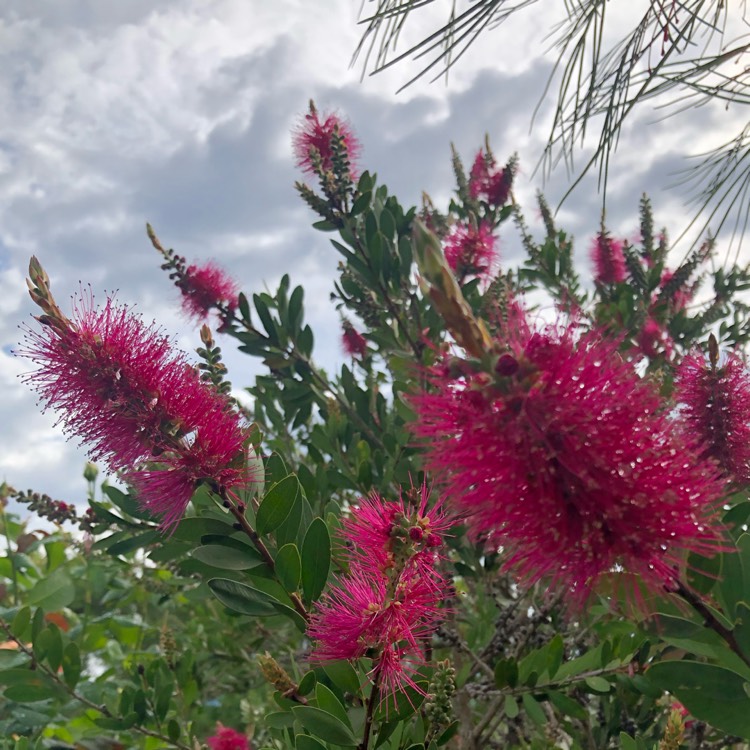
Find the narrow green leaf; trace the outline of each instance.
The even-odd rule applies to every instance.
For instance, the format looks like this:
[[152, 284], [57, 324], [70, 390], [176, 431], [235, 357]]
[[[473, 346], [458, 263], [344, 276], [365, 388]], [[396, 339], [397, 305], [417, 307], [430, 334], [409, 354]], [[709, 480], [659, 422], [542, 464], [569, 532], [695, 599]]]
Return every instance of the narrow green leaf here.
[[210, 566], [227, 570], [239, 571], [252, 569], [264, 563], [259, 554], [254, 548], [241, 543], [239, 547], [228, 546], [221, 544], [212, 544], [199, 546], [190, 552], [192, 557]]
[[259, 535], [263, 535], [273, 531], [281, 525], [290, 514], [299, 490], [299, 483], [295, 475], [291, 474], [286, 477], [271, 487], [261, 503], [256, 516], [256, 529]]
[[289, 299], [288, 314], [288, 321], [290, 333], [295, 334], [300, 329], [303, 317], [303, 301], [304, 291], [302, 286], [296, 286]]
[[170, 739], [175, 742], [179, 739], [181, 731], [180, 724], [174, 719], [170, 719], [167, 725], [167, 733]]
[[298, 689], [298, 694], [305, 696], [312, 692], [315, 687], [317, 680], [315, 673], [312, 669], [305, 674], [299, 684]]
[[75, 687], [80, 677], [82, 666], [79, 648], [75, 642], [69, 642], [65, 647], [63, 653], [62, 666], [65, 683], [71, 688]]
[[635, 740], [631, 736], [624, 732], [621, 732], [619, 736], [620, 746], [621, 750], [638, 750], [638, 746]]
[[11, 633], [17, 638], [22, 639], [31, 622], [31, 610], [29, 606], [24, 606], [16, 614], [11, 625]]
[[260, 617], [265, 617], [278, 614], [272, 597], [257, 589], [245, 584], [227, 579], [216, 578], [208, 581], [208, 586], [216, 598], [225, 606], [232, 610], [243, 614]]
[[549, 691], [548, 696], [549, 700], [552, 705], [564, 714], [580, 720], [585, 720], [587, 716], [587, 712], [579, 703], [563, 693], [555, 691]]
[[280, 581], [286, 590], [290, 592], [294, 592], [299, 588], [301, 577], [301, 557], [296, 545], [292, 543], [289, 543], [280, 548], [277, 553], [275, 561], [276, 571]]
[[161, 538], [161, 534], [156, 530], [151, 530], [140, 534], [129, 537], [113, 544], [107, 548], [107, 553], [113, 556], [124, 555], [148, 546]]
[[526, 713], [532, 721], [540, 727], [546, 726], [547, 718], [542, 708], [537, 700], [529, 693], [524, 693], [522, 696], [522, 703]]
[[328, 529], [324, 521], [320, 518], [315, 518], [310, 525], [305, 536], [301, 551], [302, 571], [302, 583], [305, 599], [309, 602], [315, 601], [323, 591], [327, 580], [330, 567], [330, 558], [331, 544]]
[[549, 680], [552, 680], [560, 667], [562, 663], [564, 650], [563, 639], [559, 633], [547, 644], [547, 668]]
[[512, 659], [502, 659], [496, 663], [494, 671], [496, 687], [501, 689], [507, 687], [514, 687], [517, 685], [519, 672], [517, 662]]
[[63, 645], [61, 633], [58, 627], [51, 622], [47, 627], [42, 630], [34, 642], [34, 650], [35, 658], [39, 661], [46, 661], [53, 672], [57, 672], [61, 665], [63, 657]]

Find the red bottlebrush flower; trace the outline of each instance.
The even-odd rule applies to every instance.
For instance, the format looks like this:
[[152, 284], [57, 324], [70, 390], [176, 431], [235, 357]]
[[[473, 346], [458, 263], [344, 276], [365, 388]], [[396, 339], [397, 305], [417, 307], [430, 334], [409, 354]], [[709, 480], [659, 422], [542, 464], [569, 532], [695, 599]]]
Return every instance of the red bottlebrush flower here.
[[319, 174], [333, 170], [334, 145], [333, 140], [336, 135], [341, 139], [345, 153], [349, 163], [349, 172], [351, 179], [355, 181], [356, 165], [361, 147], [349, 124], [335, 113], [321, 115], [311, 101], [309, 111], [293, 132], [292, 144], [297, 166], [304, 172], [310, 174]]
[[361, 358], [367, 354], [367, 341], [354, 327], [348, 320], [344, 320], [342, 326], [343, 326], [342, 339], [342, 345], [344, 350], [349, 356]]
[[[72, 321], [46, 323], [40, 332], [27, 331], [27, 348], [19, 353], [41, 366], [25, 378], [40, 395], [45, 408], [58, 410], [67, 431], [88, 444], [91, 460], [105, 462], [112, 471], [122, 471], [137, 489], [142, 506], [163, 517], [163, 528], [171, 528], [179, 521], [199, 480], [211, 480], [227, 488], [246, 484], [245, 435], [238, 415], [231, 410], [229, 400], [200, 379], [181, 354], [174, 354], [170, 341], [152, 326], [146, 326], [139, 317], [108, 299], [103, 309], [94, 308], [92, 297], [76, 304]], [[145, 462], [158, 462], [154, 467], [138, 471]]]
[[206, 743], [211, 750], [251, 750], [249, 742], [246, 735], [228, 727], [223, 726], [219, 721], [216, 728], [216, 734], [206, 739]]
[[444, 252], [447, 262], [458, 278], [462, 278], [468, 275], [475, 275], [484, 276], [490, 273], [497, 257], [496, 248], [496, 239], [489, 224], [481, 221], [478, 228], [470, 224], [457, 224], [446, 239]]
[[412, 506], [403, 499], [389, 503], [374, 495], [363, 499], [345, 522], [342, 534], [345, 541], [350, 572], [338, 580], [336, 585], [325, 593], [311, 618], [308, 634], [316, 642], [311, 659], [322, 661], [368, 657], [373, 659], [372, 679], [379, 681], [381, 699], [386, 700], [407, 685], [414, 687], [413, 673], [425, 662], [423, 643], [434, 632], [441, 614], [440, 606], [448, 597], [448, 582], [436, 568], [442, 536], [448, 525], [446, 515], [440, 506], [427, 511], [425, 487], [422, 487], [420, 504]]
[[602, 284], [615, 284], [622, 283], [626, 278], [626, 266], [622, 242], [613, 239], [601, 231], [594, 240], [591, 251], [592, 260], [594, 264], [596, 281]]
[[713, 367], [702, 354], [695, 352], [684, 357], [677, 371], [675, 398], [684, 406], [683, 415], [690, 429], [705, 448], [705, 452], [716, 460], [729, 477], [740, 483], [750, 483], [750, 373], [736, 354], [729, 354], [721, 366]]
[[638, 348], [642, 354], [652, 359], [662, 355], [668, 358], [672, 355], [673, 347], [673, 343], [671, 338], [665, 328], [650, 316], [645, 322], [641, 330], [636, 337]]
[[544, 578], [554, 587], [565, 589], [573, 602], [582, 605], [598, 581], [616, 568], [640, 575], [645, 585], [657, 590], [672, 580], [681, 550], [711, 550], [715, 533], [705, 521], [711, 519], [724, 486], [713, 462], [701, 461], [694, 446], [678, 435], [656, 392], [618, 354], [616, 341], [606, 341], [593, 331], [576, 340], [573, 329], [535, 333], [523, 324], [510, 334], [509, 348], [519, 367], [508, 375], [469, 371], [457, 379], [446, 366], [432, 369], [433, 389], [415, 399], [419, 414], [417, 434], [426, 439], [427, 468], [444, 477], [446, 498], [467, 517], [471, 535], [504, 552], [506, 568], [515, 571], [526, 585]]
[[503, 206], [507, 201], [513, 181], [513, 171], [507, 167], [499, 169], [493, 156], [480, 149], [471, 168], [468, 186], [471, 198], [484, 200], [490, 205], [497, 207]]
[[212, 262], [200, 266], [192, 265], [187, 268], [183, 277], [179, 279], [177, 284], [183, 296], [182, 303], [183, 311], [190, 317], [198, 321], [205, 321], [212, 309], [224, 308], [227, 312], [233, 312], [238, 307], [238, 285], [222, 269]]

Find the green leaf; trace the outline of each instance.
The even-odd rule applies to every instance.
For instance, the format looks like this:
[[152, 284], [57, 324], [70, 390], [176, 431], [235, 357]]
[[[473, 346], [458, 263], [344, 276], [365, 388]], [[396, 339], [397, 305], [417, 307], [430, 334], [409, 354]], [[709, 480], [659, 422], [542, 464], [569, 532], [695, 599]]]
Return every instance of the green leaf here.
[[292, 333], [296, 333], [300, 329], [303, 317], [303, 301], [304, 291], [301, 286], [296, 286], [289, 299], [288, 314], [288, 319], [289, 329]]
[[365, 211], [370, 205], [372, 198], [372, 191], [366, 191], [361, 194], [355, 199], [350, 212], [350, 216], [353, 217], [358, 215]]
[[299, 684], [297, 692], [301, 695], [305, 696], [312, 692], [315, 687], [317, 680], [315, 673], [312, 669], [305, 674]]
[[16, 614], [11, 625], [11, 632], [16, 638], [23, 639], [31, 621], [31, 612], [30, 607], [24, 606]]
[[750, 740], [750, 699], [745, 691], [746, 680], [737, 673], [714, 665], [685, 660], [683, 661], [664, 661], [652, 665], [647, 673], [648, 679], [658, 687], [676, 696], [692, 715], [719, 730]]
[[541, 727], [545, 726], [547, 722], [547, 718], [539, 702], [529, 693], [524, 693], [522, 696], [522, 701], [525, 712], [534, 723]]
[[725, 613], [730, 619], [734, 618], [737, 604], [745, 598], [746, 580], [750, 580], [750, 534], [742, 533], [736, 542], [737, 552], [725, 552], [722, 556], [722, 574], [719, 584], [718, 589]]
[[231, 522], [209, 517], [189, 517], [183, 519], [178, 525], [173, 534], [172, 539], [181, 541], [194, 542], [200, 539], [203, 535], [213, 534], [225, 536], [229, 536], [236, 532]]
[[495, 666], [494, 670], [496, 687], [501, 689], [507, 687], [515, 687], [518, 681], [518, 666], [516, 661], [512, 659], [501, 659]]
[[274, 345], [278, 344], [278, 338], [272, 317], [269, 311], [269, 307], [266, 303], [258, 294], [253, 294], [253, 302], [259, 318], [266, 332], [269, 342]]
[[35, 657], [38, 661], [42, 661], [46, 660], [50, 668], [53, 672], [57, 672], [62, 663], [63, 655], [63, 645], [61, 633], [57, 626], [51, 623], [39, 633], [33, 644]]
[[504, 703], [504, 709], [506, 714], [510, 719], [514, 719], [519, 715], [520, 711], [518, 704], [515, 698], [511, 695], [506, 695]]
[[76, 643], [70, 641], [65, 647], [63, 653], [62, 666], [64, 679], [69, 688], [74, 688], [78, 681], [82, 670], [82, 666], [79, 649]]
[[314, 738], [308, 735], [295, 735], [295, 748], [298, 750], [326, 750], [326, 747]]
[[248, 302], [247, 297], [244, 293], [240, 292], [238, 296], [238, 308], [241, 316], [243, 320], [247, 321], [251, 320], [249, 303]]
[[694, 589], [700, 593], [705, 594], [712, 590], [721, 577], [722, 554], [717, 554], [710, 557], [705, 557], [696, 553], [692, 553], [688, 556], [687, 571], [687, 580], [689, 585]]
[[52, 612], [57, 611], [71, 604], [75, 597], [75, 588], [66, 571], [59, 568], [48, 576], [38, 581], [28, 593], [28, 601], [30, 605], [42, 608], [46, 612]]
[[445, 744], [457, 734], [461, 723], [457, 720], [455, 720], [443, 731], [437, 739], [437, 745], [441, 746]]
[[340, 719], [325, 711], [311, 706], [296, 706], [291, 709], [296, 719], [311, 733], [330, 743], [346, 747], [356, 747], [359, 743], [350, 730]]
[[610, 691], [611, 685], [609, 681], [602, 677], [598, 676], [593, 676], [585, 678], [585, 684], [593, 691], [599, 693], [606, 693]]
[[277, 614], [273, 598], [261, 591], [248, 585], [227, 579], [217, 578], [208, 581], [208, 586], [214, 595], [223, 605], [232, 610], [249, 616], [265, 617]]
[[167, 725], [167, 733], [171, 741], [175, 741], [179, 740], [180, 735], [181, 731], [180, 724], [174, 719], [170, 719]]
[[555, 691], [549, 691], [548, 696], [550, 703], [562, 713], [577, 719], [584, 720], [587, 718], [587, 712], [579, 703], [568, 696], [562, 693]]
[[261, 503], [256, 516], [256, 530], [258, 534], [263, 535], [275, 530], [286, 520], [291, 511], [299, 491], [299, 483], [295, 475], [291, 474], [286, 477], [271, 487]]
[[284, 729], [292, 726], [294, 722], [294, 718], [288, 711], [278, 711], [276, 712], [271, 712], [264, 717], [263, 724], [268, 727], [276, 729]]
[[750, 656], [750, 605], [744, 602], [740, 602], [737, 606], [736, 611], [737, 618], [733, 630], [735, 637], [740, 648], [746, 656]]
[[351, 723], [347, 715], [346, 710], [334, 693], [324, 684], [318, 683], [316, 687], [316, 691], [315, 695], [317, 703], [317, 707], [331, 714], [339, 719], [351, 729]]
[[635, 740], [631, 736], [624, 732], [621, 732], [619, 736], [620, 746], [621, 750], [638, 750], [638, 746]]
[[113, 556], [124, 555], [128, 553], [148, 546], [161, 538], [161, 533], [155, 530], [151, 530], [116, 542], [106, 549], [107, 553]]
[[296, 545], [292, 543], [289, 543], [280, 548], [277, 553], [275, 561], [275, 569], [280, 581], [286, 590], [290, 592], [294, 592], [299, 588], [301, 577], [301, 557]]
[[143, 510], [142, 508], [133, 496], [125, 493], [116, 487], [104, 483], [101, 488], [103, 492], [112, 503], [127, 514], [136, 518], [144, 519], [148, 519], [152, 518], [151, 514]]
[[41, 701], [48, 700], [57, 696], [58, 692], [53, 682], [46, 682], [41, 684], [18, 684], [8, 687], [4, 692], [4, 697], [9, 700], [21, 703]]
[[339, 660], [325, 663], [322, 667], [326, 674], [331, 680], [342, 692], [354, 695], [358, 695], [361, 689], [361, 683], [360, 679], [351, 663], [347, 660]]
[[564, 649], [562, 635], [558, 634], [546, 645], [547, 655], [547, 669], [549, 680], [552, 680], [562, 664]]
[[8, 649], [0, 649], [0, 671], [24, 666], [29, 662], [30, 658], [28, 655], [21, 651]]
[[302, 583], [305, 599], [309, 602], [315, 601], [323, 591], [327, 580], [330, 567], [330, 556], [331, 544], [328, 529], [324, 521], [320, 518], [315, 518], [310, 525], [305, 535], [301, 551], [302, 569]]
[[190, 552], [192, 557], [210, 566], [227, 570], [241, 571], [252, 569], [264, 563], [259, 554], [254, 548], [241, 542], [237, 547], [220, 544], [212, 544], [199, 546]]

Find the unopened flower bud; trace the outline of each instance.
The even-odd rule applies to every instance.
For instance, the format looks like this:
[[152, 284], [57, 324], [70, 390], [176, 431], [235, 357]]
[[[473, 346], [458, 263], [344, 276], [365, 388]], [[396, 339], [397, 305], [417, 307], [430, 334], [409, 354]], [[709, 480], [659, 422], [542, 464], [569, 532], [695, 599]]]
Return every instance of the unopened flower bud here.
[[498, 359], [495, 366], [495, 372], [499, 375], [507, 377], [514, 375], [519, 370], [519, 364], [516, 358], [508, 353], [503, 353]]

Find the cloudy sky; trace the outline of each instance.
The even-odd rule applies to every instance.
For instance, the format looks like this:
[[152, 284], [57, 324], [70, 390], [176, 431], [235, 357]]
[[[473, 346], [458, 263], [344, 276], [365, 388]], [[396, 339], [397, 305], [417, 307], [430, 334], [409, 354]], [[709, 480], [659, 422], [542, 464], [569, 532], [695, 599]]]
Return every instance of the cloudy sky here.
[[[319, 341], [316, 360], [330, 366], [339, 360], [337, 316], [328, 300], [337, 258], [326, 237], [308, 227], [312, 218], [293, 190], [295, 174], [289, 132], [312, 96], [323, 110], [334, 109], [347, 116], [363, 144], [362, 166], [377, 172], [407, 206], [419, 201], [422, 189], [444, 206], [451, 189], [450, 142], [470, 163], [486, 132], [501, 160], [517, 150], [522, 158], [517, 192], [533, 217], [532, 194], [543, 184], [533, 171], [546, 136], [544, 109], [539, 126], [529, 133], [530, 117], [552, 67], [543, 33], [554, 18], [532, 12], [481, 38], [445, 82], [421, 81], [399, 94], [395, 92], [416, 70], [408, 64], [360, 81], [361, 67], [349, 67], [361, 30], [357, 25], [359, 0], [133, 0], [108, 4], [97, 0], [0, 0], [0, 479], [20, 488], [32, 487], [71, 502], [82, 499], [85, 453], [64, 438], [52, 414], [40, 415], [34, 396], [17, 377], [31, 366], [11, 355], [33, 310], [23, 283], [29, 255], [36, 254], [48, 271], [57, 300], [66, 300], [83, 282], [99, 294], [116, 289], [120, 300], [135, 304], [147, 319], [155, 318], [188, 351], [198, 344], [197, 334], [180, 316], [177, 292], [160, 270], [143, 228], [149, 220], [164, 243], [192, 260], [214, 258], [239, 280], [246, 293], [274, 287], [285, 271], [306, 288], [306, 312]], [[661, 122], [652, 110], [644, 109], [626, 127], [612, 171], [607, 219], [612, 229], [628, 237], [636, 234], [638, 197], [645, 189], [652, 195], [659, 221], [676, 237], [689, 215], [679, 195], [664, 192], [687, 149], [696, 153], [736, 132], [745, 113], [708, 106], [688, 117]], [[586, 180], [559, 212], [560, 223], [577, 237], [580, 262], [585, 268], [588, 242], [599, 223], [600, 200], [594, 180]], [[434, 8], [415, 16], [406, 40], [443, 18], [451, 2], [437, 2]], [[246, 357], [227, 355], [236, 386], [249, 385], [255, 370]], [[568, 176], [560, 169], [544, 188], [553, 204], [566, 189]], [[505, 262], [512, 261], [517, 244], [510, 229], [502, 239]], [[637, 3], [611, 4], [626, 17]]]

